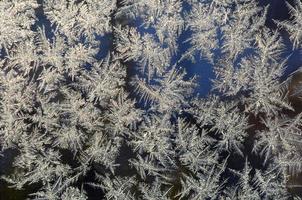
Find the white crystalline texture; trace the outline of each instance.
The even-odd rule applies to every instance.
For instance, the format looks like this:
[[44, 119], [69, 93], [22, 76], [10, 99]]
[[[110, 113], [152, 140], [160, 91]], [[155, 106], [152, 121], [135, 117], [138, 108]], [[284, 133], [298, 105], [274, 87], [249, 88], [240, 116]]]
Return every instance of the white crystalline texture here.
[[[270, 7], [259, 6], [256, 0], [47, 0], [0, 0], [0, 131], [1, 163], [5, 162], [8, 152], [15, 152], [11, 169], [3, 171], [4, 167], [0, 166], [1, 175], [8, 185], [19, 190], [34, 186], [35, 191], [27, 191], [29, 199], [62, 200], [89, 200], [95, 190], [105, 195], [98, 199], [127, 200], [143, 199], [150, 200], [187, 199], [198, 200], [214, 199], [229, 200], [292, 199], [299, 198], [287, 188], [301, 187], [302, 183], [294, 182], [302, 171], [301, 135], [302, 119], [300, 108], [301, 81], [296, 81], [295, 99], [299, 102], [292, 102], [288, 94], [293, 90], [284, 79], [288, 58], [284, 58], [287, 34], [292, 45], [290, 50], [301, 50], [302, 36], [302, 2], [297, 0], [287, 6], [290, 18], [284, 21], [274, 21], [278, 26], [275, 30], [265, 26]], [[197, 88], [205, 86], [198, 81], [206, 79], [208, 74], [192, 75], [192, 66], [203, 70], [210, 66], [213, 70], [212, 89], [205, 98], [195, 92]]]

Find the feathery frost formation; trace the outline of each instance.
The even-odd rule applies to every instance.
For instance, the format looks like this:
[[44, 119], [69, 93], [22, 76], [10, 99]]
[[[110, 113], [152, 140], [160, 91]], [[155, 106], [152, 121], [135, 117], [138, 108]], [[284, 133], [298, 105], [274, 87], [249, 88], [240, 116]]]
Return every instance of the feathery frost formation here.
[[[13, 170], [2, 177], [9, 185], [17, 189], [35, 186], [27, 198], [43, 200], [85, 200], [90, 196], [89, 191], [98, 190], [105, 194], [98, 199], [127, 200], [141, 199], [150, 200], [186, 199], [199, 200], [215, 199], [228, 200], [287, 199], [296, 198], [292, 188], [302, 187], [292, 181], [302, 170], [301, 134], [302, 116], [289, 102], [287, 92], [288, 82], [281, 82], [287, 60], [281, 55], [285, 47], [281, 31], [289, 33], [294, 49], [302, 48], [302, 3], [298, 0], [293, 4], [287, 4], [291, 17], [289, 21], [275, 21], [279, 29], [273, 30], [265, 26], [268, 7], [260, 7], [255, 0], [90, 0], [47, 0], [43, 1], [29, 0], [0, 0], [0, 44], [1, 48], [0, 89], [0, 145], [3, 152], [14, 149], [17, 153], [13, 163]], [[191, 77], [186, 73], [184, 63], [193, 62], [200, 59], [211, 64], [215, 74], [211, 93], [205, 98], [193, 95], [195, 87], [200, 87], [197, 77]], [[179, 47], [184, 42], [189, 47], [184, 51]], [[180, 41], [182, 36], [187, 36], [186, 41]]]

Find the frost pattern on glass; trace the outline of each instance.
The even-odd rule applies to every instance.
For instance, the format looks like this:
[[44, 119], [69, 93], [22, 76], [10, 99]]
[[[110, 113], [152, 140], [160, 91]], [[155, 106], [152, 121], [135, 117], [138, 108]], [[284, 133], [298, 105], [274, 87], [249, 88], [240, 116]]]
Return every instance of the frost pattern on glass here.
[[[255, 0], [109, 0], [47, 0], [43, 1], [27, 0], [1, 0], [0, 5], [0, 66], [0, 141], [1, 151], [13, 150], [17, 152], [14, 158], [12, 171], [1, 177], [12, 187], [20, 190], [33, 185], [38, 188], [27, 196], [31, 199], [60, 200], [83, 200], [89, 197], [88, 187], [101, 191], [106, 199], [125, 200], [144, 199], [148, 200], [189, 199], [197, 200], [214, 199], [232, 200], [237, 199], [284, 199], [297, 198], [289, 189], [302, 186], [293, 183], [292, 178], [302, 172], [301, 140], [302, 116], [291, 103], [287, 95], [288, 82], [282, 80], [288, 59], [282, 56], [285, 48], [284, 33], [289, 34], [293, 49], [301, 49], [302, 37], [302, 2], [297, 0], [292, 4], [287, 3], [291, 18], [287, 21], [275, 21], [278, 28], [274, 30], [267, 27], [265, 23], [269, 7], [260, 7]], [[205, 98], [193, 94], [196, 87], [202, 87], [195, 76], [191, 76], [186, 65], [200, 59], [212, 65], [215, 76], [211, 93]], [[301, 86], [297, 86], [296, 97], [300, 95]], [[183, 51], [182, 45], [189, 46]]]

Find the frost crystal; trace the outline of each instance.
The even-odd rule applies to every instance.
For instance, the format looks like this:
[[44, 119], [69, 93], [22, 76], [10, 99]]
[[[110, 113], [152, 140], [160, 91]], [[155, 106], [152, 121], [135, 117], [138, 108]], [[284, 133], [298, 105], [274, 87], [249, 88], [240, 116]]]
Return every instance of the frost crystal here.
[[[302, 2], [286, 3], [290, 18], [284, 21], [273, 21], [278, 25], [276, 29], [267, 27], [267, 17], [270, 7], [259, 6], [256, 0], [143, 0], [0, 0], [0, 147], [5, 161], [7, 152], [15, 152], [11, 169], [3, 171], [2, 178], [8, 185], [16, 189], [35, 188], [26, 195], [30, 199], [61, 200], [84, 200], [92, 198], [92, 191], [98, 191], [103, 194], [99, 199], [125, 200], [144, 199], [148, 200], [189, 199], [195, 200], [274, 199], [298, 199], [291, 189], [301, 187], [301, 182], [295, 183], [296, 177], [302, 172], [301, 160], [301, 108], [296, 106], [301, 103], [300, 97], [301, 81], [295, 87], [283, 80], [288, 60], [285, 56], [287, 34], [293, 49], [301, 49], [302, 37]], [[213, 84], [210, 94], [204, 98], [195, 92], [196, 87], [206, 87], [198, 82], [200, 77], [192, 75], [193, 60], [201, 68], [211, 66], [215, 77], [211, 80]], [[298, 89], [294, 95], [298, 102], [293, 102], [288, 94], [292, 87]]]

